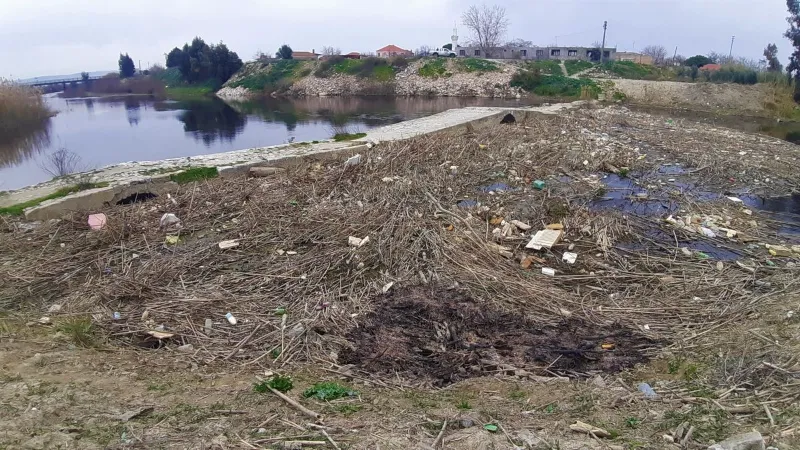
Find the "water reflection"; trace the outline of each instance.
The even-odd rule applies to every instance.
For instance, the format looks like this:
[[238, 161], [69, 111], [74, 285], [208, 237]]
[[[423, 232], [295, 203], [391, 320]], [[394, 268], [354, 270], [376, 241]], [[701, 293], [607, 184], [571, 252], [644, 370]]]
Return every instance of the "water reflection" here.
[[194, 134], [195, 139], [200, 139], [208, 147], [218, 139], [223, 141], [232, 142], [243, 130], [247, 122], [246, 116], [239, 113], [233, 108], [221, 101], [211, 101], [200, 104], [196, 102], [179, 104], [183, 110], [178, 117], [180, 121], [184, 123], [184, 131]]
[[15, 137], [7, 137], [4, 139], [0, 135], [0, 168], [16, 166], [21, 163], [48, 148], [51, 142], [50, 137], [50, 130], [51, 124], [49, 120], [41, 126], [25, 133], [21, 136]]

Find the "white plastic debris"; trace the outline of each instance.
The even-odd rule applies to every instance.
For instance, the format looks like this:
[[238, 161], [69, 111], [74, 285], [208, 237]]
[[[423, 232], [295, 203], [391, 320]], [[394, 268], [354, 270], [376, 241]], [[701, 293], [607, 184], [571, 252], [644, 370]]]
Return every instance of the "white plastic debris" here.
[[526, 231], [531, 229], [531, 226], [527, 224], [518, 220], [512, 220], [511, 223], [512, 224], [521, 230]]
[[563, 230], [552, 230], [546, 229], [537, 231], [530, 241], [525, 247], [529, 249], [540, 250], [544, 248], [550, 249], [560, 241], [563, 234]]
[[391, 177], [384, 177], [383, 176], [382, 181], [386, 183], [390, 183], [394, 181], [395, 180]]
[[578, 255], [577, 253], [569, 252], [565, 252], [562, 257], [562, 260], [568, 263], [569, 264], [574, 264], [576, 261]]
[[737, 197], [729, 196], [728, 195], [727, 199], [735, 203], [743, 203], [743, 200]]
[[57, 313], [61, 311], [62, 307], [62, 305], [58, 304], [54, 304], [50, 306], [48, 310], [48, 313]]
[[361, 163], [361, 154], [357, 154], [347, 159], [344, 164], [345, 167], [357, 165]]
[[233, 316], [232, 313], [228, 312], [229, 313], [226, 313], [225, 317], [227, 320], [231, 325], [235, 325], [237, 324], [237, 320], [236, 317]]
[[382, 291], [384, 294], [386, 293], [391, 289], [394, 284], [394, 282], [389, 282], [382, 287]]
[[555, 276], [555, 272], [556, 273], [554, 269], [546, 267], [543, 267], [541, 270], [542, 274], [549, 276]]
[[705, 236], [710, 238], [714, 238], [717, 236], [716, 235], [711, 229], [704, 227], [700, 227], [700, 232]]
[[172, 226], [176, 226], [180, 225], [181, 221], [175, 214], [171, 213], [165, 213], [160, 220], [160, 226], [163, 228], [167, 228]]
[[348, 239], [348, 244], [351, 246], [357, 247], [361, 247], [365, 245], [369, 242], [369, 236], [366, 236], [366, 237], [362, 239], [357, 237], [351, 236]]
[[218, 243], [218, 247], [223, 250], [237, 247], [240, 245], [239, 244], [238, 240], [226, 240]]

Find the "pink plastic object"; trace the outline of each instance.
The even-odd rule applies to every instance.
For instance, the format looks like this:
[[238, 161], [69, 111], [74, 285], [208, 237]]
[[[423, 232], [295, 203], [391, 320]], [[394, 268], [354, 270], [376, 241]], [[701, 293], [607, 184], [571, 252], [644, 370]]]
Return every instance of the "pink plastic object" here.
[[88, 220], [88, 225], [94, 230], [100, 230], [105, 226], [107, 222], [107, 218], [105, 214], [100, 213], [96, 214], [89, 215]]

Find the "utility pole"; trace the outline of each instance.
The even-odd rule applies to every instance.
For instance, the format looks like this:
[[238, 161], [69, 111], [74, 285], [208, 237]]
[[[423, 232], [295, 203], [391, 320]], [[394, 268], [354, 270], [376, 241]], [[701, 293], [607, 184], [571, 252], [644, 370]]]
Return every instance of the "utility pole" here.
[[735, 39], [735, 35], [733, 36], [732, 36], [730, 49], [729, 56], [729, 60], [733, 59], [732, 58], [732, 51]]
[[607, 21], [604, 21], [604, 25], [603, 27], [604, 31], [603, 36], [601, 52], [601, 63], [604, 62], [605, 56], [605, 51], [604, 51], [606, 39]]
[[676, 65], [676, 61], [678, 46], [676, 46], [672, 62], [673, 67], [674, 66]]

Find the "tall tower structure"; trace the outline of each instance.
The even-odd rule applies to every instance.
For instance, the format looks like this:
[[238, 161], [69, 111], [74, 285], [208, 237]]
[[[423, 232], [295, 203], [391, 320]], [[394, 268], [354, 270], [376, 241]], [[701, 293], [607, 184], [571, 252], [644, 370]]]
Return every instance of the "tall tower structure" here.
[[453, 33], [451, 37], [452, 47], [452, 51], [457, 53], [458, 55], [458, 49], [457, 51], [458, 45], [458, 38], [457, 27], [454, 23], [454, 26]]

